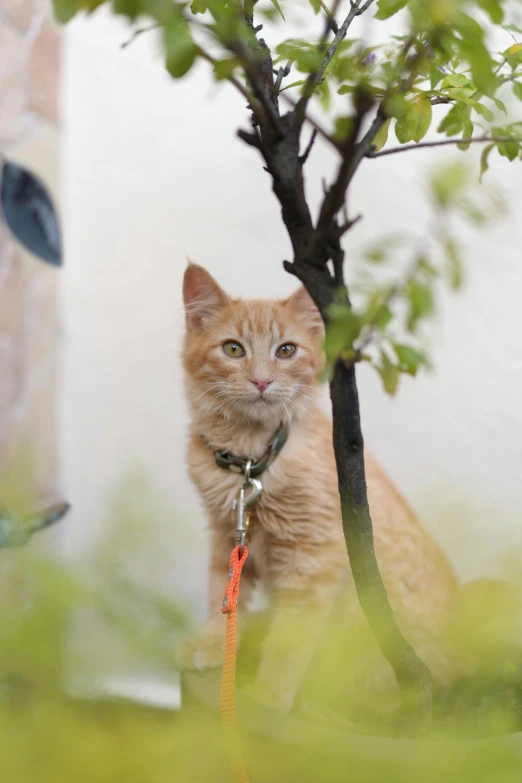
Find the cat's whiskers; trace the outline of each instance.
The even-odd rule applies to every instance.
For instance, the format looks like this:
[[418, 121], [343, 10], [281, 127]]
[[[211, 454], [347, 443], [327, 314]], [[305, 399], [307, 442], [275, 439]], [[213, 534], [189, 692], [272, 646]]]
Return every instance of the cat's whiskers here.
[[230, 415], [234, 410], [241, 402], [241, 398], [233, 398], [223, 409], [220, 421], [227, 420], [225, 421], [230, 421], [231, 419]]
[[288, 419], [289, 426], [291, 426], [292, 422], [292, 418], [284, 401], [282, 400], [281, 399], [281, 403], [284, 409]]
[[298, 420], [302, 420], [306, 418], [306, 416], [310, 414], [310, 412], [306, 406], [294, 398], [289, 398], [288, 403], [291, 408], [295, 413]]
[[208, 393], [212, 393], [213, 395], [211, 398], [204, 400], [200, 407], [202, 407], [209, 404], [212, 400], [221, 396], [228, 396], [228, 392], [226, 388], [224, 389], [215, 389], [215, 387], [207, 390], [198, 396], [198, 398], [194, 401], [197, 402], [204, 397], [204, 395]]
[[[216, 389], [217, 384], [213, 384], [210, 388], [204, 391], [196, 398], [196, 402], [200, 400], [203, 396], [207, 394], [215, 391]], [[218, 389], [216, 393], [219, 394], [226, 394], [226, 390], [224, 389]], [[225, 382], [222, 386], [226, 386]]]
[[[317, 424], [317, 420], [312, 411], [314, 400], [310, 396], [305, 394], [302, 392], [297, 391], [294, 398], [290, 398], [292, 402], [300, 407], [304, 412], [303, 418], [307, 418], [305, 417], [308, 416]], [[306, 400], [309, 404], [307, 405], [300, 401], [302, 399]]]
[[199, 410], [205, 419], [211, 412], [213, 416], [223, 408], [227, 401], [225, 400], [219, 399], [219, 397], [224, 395], [224, 393], [217, 393], [214, 397], [207, 401], [205, 401]]
[[214, 381], [209, 381], [198, 384], [191, 391], [195, 392], [202, 388], [210, 386], [227, 386], [228, 384], [224, 381], [218, 381], [212, 380]]

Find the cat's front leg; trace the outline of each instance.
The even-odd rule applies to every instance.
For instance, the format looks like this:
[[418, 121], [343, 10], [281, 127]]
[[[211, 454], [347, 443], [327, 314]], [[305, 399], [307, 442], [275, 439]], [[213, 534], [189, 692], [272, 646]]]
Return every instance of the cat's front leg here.
[[288, 551], [272, 553], [273, 566], [272, 571], [273, 615], [268, 633], [263, 645], [258, 672], [254, 681], [245, 692], [262, 704], [283, 713], [290, 711], [309, 664], [318, 644], [332, 608], [341, 580], [337, 563], [333, 565], [323, 558], [319, 547], [314, 556], [302, 553], [296, 548], [290, 556]]

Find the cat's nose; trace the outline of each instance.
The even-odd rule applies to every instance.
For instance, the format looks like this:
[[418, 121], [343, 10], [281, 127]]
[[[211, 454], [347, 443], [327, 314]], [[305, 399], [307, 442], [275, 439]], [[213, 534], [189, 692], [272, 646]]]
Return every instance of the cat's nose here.
[[268, 379], [262, 379], [255, 378], [251, 379], [251, 381], [258, 389], [262, 394], [272, 382], [272, 380]]

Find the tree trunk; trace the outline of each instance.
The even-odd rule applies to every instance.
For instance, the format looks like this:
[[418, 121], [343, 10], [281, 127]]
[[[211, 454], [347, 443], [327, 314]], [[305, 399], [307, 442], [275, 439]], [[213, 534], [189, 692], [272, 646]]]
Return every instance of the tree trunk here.
[[383, 653], [395, 671], [401, 690], [404, 706], [408, 706], [418, 716], [431, 714], [431, 679], [429, 671], [403, 636], [395, 620], [380, 573], [375, 553], [372, 521], [368, 503], [364, 462], [364, 446], [361, 426], [355, 365], [346, 366], [338, 360], [330, 386], [333, 420], [333, 439], [341, 503], [343, 530], [357, 594], [364, 613]]

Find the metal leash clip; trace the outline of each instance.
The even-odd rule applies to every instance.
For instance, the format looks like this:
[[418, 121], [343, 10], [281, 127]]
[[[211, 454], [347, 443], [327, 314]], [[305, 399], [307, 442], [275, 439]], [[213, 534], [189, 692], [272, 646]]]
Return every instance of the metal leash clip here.
[[235, 537], [236, 545], [240, 545], [240, 551], [242, 552], [245, 544], [248, 527], [249, 510], [254, 506], [259, 499], [263, 489], [261, 481], [259, 479], [251, 477], [250, 473], [252, 464], [252, 460], [248, 460], [245, 467], [244, 473], [245, 479], [240, 489], [238, 498], [233, 501], [232, 508], [236, 515], [236, 522]]

